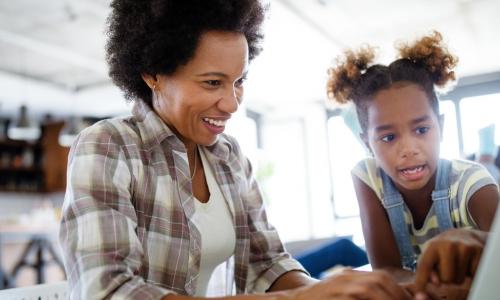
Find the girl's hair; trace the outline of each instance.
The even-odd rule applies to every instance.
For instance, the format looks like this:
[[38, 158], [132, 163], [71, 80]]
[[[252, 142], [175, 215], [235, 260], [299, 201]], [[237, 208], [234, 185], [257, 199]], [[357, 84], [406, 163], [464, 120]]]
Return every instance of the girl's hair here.
[[449, 52], [442, 42], [442, 35], [435, 30], [431, 35], [423, 37], [412, 44], [402, 44], [398, 46], [399, 57], [387, 66], [379, 64], [372, 64], [375, 56], [373, 47], [365, 46], [356, 51], [348, 50], [343, 55], [337, 58], [336, 65], [328, 70], [327, 94], [329, 98], [341, 104], [353, 101], [355, 105], [362, 130], [366, 133], [367, 127], [367, 104], [379, 91], [390, 88], [394, 83], [409, 83], [416, 84], [424, 90], [436, 115], [439, 115], [439, 106], [435, 86], [443, 88], [449, 82], [455, 80], [455, 74], [453, 70], [459, 60]]
[[111, 0], [112, 11], [108, 19], [106, 57], [110, 68], [109, 74], [114, 83], [125, 92], [125, 97], [129, 100], [141, 100], [151, 105], [151, 90], [142, 79], [141, 74], [154, 75], [158, 74], [171, 75], [181, 66], [186, 64], [193, 58], [201, 36], [208, 31], [215, 30], [234, 32], [244, 34], [248, 43], [249, 61], [260, 53], [263, 35], [261, 29], [267, 7], [259, 0]]

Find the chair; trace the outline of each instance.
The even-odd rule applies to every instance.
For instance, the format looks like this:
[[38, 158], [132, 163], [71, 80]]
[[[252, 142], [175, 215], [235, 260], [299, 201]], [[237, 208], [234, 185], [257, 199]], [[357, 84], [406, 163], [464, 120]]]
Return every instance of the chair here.
[[1, 290], [0, 291], [0, 299], [5, 300], [56, 300], [69, 299], [68, 285], [66, 280], [61, 282], [46, 284], [42, 284], [31, 286]]
[[313, 278], [322, 278], [324, 272], [337, 265], [348, 266], [356, 268], [368, 264], [368, 260], [366, 252], [353, 243], [350, 239], [343, 238], [333, 240], [300, 254], [295, 257], [310, 274]]

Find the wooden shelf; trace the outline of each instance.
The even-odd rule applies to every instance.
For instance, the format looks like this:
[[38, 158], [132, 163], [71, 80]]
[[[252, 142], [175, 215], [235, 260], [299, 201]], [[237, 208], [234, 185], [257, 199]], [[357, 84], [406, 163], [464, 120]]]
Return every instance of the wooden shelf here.
[[0, 167], [0, 173], [9, 172], [14, 172], [31, 173], [35, 173], [42, 172], [43, 170], [42, 168], [36, 167]]
[[27, 147], [36, 148], [41, 147], [40, 141], [35, 141], [31, 142], [25, 141], [12, 140], [8, 139], [2, 139], [4, 140], [0, 140], [0, 147], [5, 148], [29, 148]]
[[0, 186], [0, 192], [11, 192], [36, 193], [64, 191], [66, 184], [66, 173], [67, 157], [69, 152], [69, 148], [60, 146], [58, 142], [59, 133], [65, 122], [51, 122], [42, 125], [42, 135], [40, 139], [36, 141], [21, 141], [5, 139], [0, 140], [0, 167]]
[[33, 189], [35, 190], [29, 189], [16, 188], [12, 189], [0, 188], [0, 193], [20, 193], [27, 194], [42, 193], [46, 192], [46, 191], [38, 189]]

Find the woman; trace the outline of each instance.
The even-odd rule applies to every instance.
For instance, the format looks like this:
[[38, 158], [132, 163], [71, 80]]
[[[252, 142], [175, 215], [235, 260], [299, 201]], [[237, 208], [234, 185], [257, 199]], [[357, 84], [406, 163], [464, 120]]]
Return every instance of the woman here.
[[236, 141], [223, 133], [226, 124], [241, 103], [248, 62], [259, 53], [260, 29], [265, 10], [260, 2], [255, 0], [195, 1], [159, 1], [114, 0], [111, 5], [107, 54], [112, 79], [134, 103], [133, 116], [102, 121], [82, 132], [72, 147], [69, 164], [67, 189], [60, 236], [72, 298], [79, 299], [182, 299], [206, 295], [209, 280], [216, 266], [226, 262], [228, 271], [227, 294], [231, 294], [234, 280], [237, 294], [262, 293], [251, 296], [233, 296], [234, 299], [329, 299], [341, 295], [363, 296], [367, 299], [404, 299], [407, 295], [384, 273], [362, 273], [348, 272], [318, 284], [306, 274], [302, 267], [285, 252], [276, 232], [267, 221], [260, 192], [254, 179], [249, 161], [243, 156]]

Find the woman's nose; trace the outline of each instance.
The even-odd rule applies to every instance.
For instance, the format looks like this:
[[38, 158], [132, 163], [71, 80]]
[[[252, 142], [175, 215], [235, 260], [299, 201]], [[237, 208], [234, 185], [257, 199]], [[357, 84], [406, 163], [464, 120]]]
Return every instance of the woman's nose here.
[[235, 113], [238, 109], [240, 104], [240, 100], [239, 98], [241, 97], [235, 88], [231, 88], [225, 93], [224, 94], [218, 103], [218, 106], [220, 110], [228, 113]]

